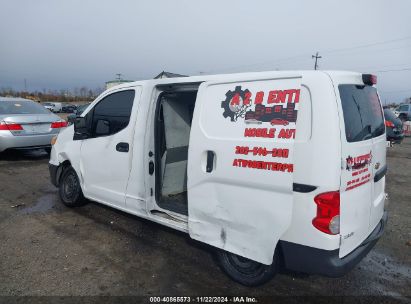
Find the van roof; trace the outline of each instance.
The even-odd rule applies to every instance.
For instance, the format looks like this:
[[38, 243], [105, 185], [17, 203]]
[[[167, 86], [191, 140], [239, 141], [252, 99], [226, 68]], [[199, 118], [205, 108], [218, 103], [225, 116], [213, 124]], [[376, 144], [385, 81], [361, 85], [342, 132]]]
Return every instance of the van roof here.
[[274, 77], [295, 77], [296, 75], [300, 75], [303, 77], [314, 77], [317, 75], [322, 75], [326, 74], [332, 78], [344, 76], [344, 77], [355, 76], [357, 77], [362, 74], [358, 72], [346, 71], [331, 71], [323, 70], [319, 71], [307, 70], [291, 70], [289, 71], [275, 71], [253, 72], [241, 73], [223, 74], [205, 75], [182, 77], [171, 78], [153, 79], [136, 81], [122, 84], [113, 87], [113, 89], [125, 88], [134, 86], [139, 85], [149, 84], [154, 85], [158, 85], [172, 83], [192, 83], [208, 81], [214, 81], [223, 80], [227, 77], [232, 77], [242, 79], [246, 78], [265, 77], [269, 78]]

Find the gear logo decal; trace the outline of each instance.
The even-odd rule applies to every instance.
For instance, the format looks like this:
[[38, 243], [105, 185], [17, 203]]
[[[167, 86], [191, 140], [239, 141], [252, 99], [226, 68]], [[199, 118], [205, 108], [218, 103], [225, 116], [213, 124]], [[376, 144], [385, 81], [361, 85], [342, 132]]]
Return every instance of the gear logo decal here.
[[[266, 94], [262, 91], [257, 92], [252, 100], [253, 95], [248, 89], [244, 89], [240, 86], [236, 86], [234, 90], [230, 90], [225, 94], [226, 98], [225, 100], [221, 102], [221, 106], [224, 110], [223, 115], [224, 118], [230, 118], [231, 122], [235, 122], [240, 118], [244, 118], [246, 123], [255, 123], [260, 124], [264, 122], [268, 122], [272, 125], [279, 125], [286, 126], [290, 123], [295, 123], [297, 118], [297, 112], [296, 105], [299, 101], [300, 91], [299, 89], [280, 90], [274, 90], [270, 91]], [[254, 109], [251, 108], [253, 104]]]
[[241, 86], [236, 86], [234, 91], [229, 90], [226, 94], [226, 100], [222, 101], [221, 106], [224, 110], [223, 115], [225, 118], [230, 117], [231, 121], [236, 122], [239, 117], [244, 118], [247, 110], [250, 106], [248, 101], [252, 95], [248, 89], [242, 91]]

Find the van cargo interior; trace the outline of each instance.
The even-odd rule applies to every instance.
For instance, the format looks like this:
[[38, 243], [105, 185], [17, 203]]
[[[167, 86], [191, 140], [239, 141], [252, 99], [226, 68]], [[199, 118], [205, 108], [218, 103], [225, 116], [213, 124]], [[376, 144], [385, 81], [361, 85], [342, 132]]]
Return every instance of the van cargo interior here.
[[155, 141], [156, 171], [156, 197], [157, 203], [161, 208], [181, 214], [188, 215], [187, 195], [187, 172], [188, 150], [189, 141], [191, 126], [196, 98], [197, 90], [178, 90], [166, 91], [160, 94], [157, 106], [155, 131], [156, 137]]

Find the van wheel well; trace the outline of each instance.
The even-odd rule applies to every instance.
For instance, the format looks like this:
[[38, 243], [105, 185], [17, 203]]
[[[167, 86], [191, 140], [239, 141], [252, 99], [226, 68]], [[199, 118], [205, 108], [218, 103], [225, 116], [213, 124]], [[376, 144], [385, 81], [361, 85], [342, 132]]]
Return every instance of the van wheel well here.
[[59, 170], [58, 168], [57, 175], [56, 179], [58, 183], [59, 185], [60, 183], [60, 179], [62, 175], [62, 173], [67, 169], [65, 168], [71, 167], [71, 162], [69, 160], [65, 160], [64, 162], [59, 165]]

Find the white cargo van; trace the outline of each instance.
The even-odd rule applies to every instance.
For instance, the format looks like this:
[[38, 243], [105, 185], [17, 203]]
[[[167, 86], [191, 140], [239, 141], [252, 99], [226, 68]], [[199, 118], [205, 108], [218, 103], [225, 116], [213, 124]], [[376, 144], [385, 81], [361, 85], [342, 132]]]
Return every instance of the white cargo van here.
[[124, 84], [106, 91], [95, 100], [74, 124], [61, 132], [53, 145], [50, 162], [50, 173], [53, 184], [57, 186], [63, 203], [70, 207], [81, 206], [86, 198], [187, 233], [191, 238], [215, 247], [220, 267], [233, 279], [245, 285], [257, 285], [266, 282], [282, 267], [295, 271], [339, 277], [355, 266], [371, 249], [383, 233], [387, 217], [384, 211], [386, 160], [385, 125], [374, 76], [350, 72], [291, 71], [236, 74], [148, 80]]

